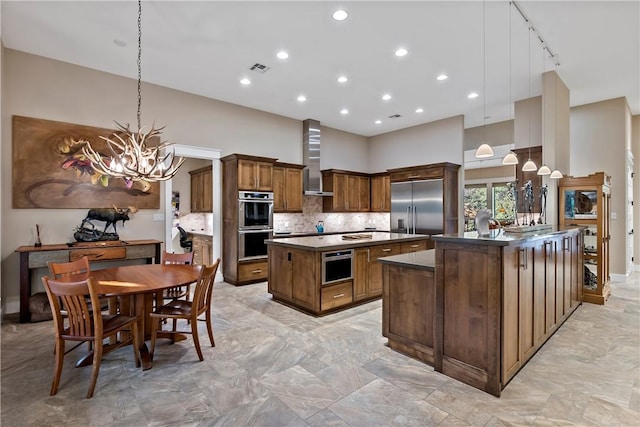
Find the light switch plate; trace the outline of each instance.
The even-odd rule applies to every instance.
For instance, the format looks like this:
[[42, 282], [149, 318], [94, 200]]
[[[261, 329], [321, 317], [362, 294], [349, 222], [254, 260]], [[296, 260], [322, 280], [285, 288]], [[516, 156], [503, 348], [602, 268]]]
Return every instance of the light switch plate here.
[[164, 214], [153, 214], [153, 221], [158, 221], [156, 222], [164, 221]]
[[612, 220], [616, 220], [617, 218], [617, 213], [615, 212], [611, 212], [611, 218]]

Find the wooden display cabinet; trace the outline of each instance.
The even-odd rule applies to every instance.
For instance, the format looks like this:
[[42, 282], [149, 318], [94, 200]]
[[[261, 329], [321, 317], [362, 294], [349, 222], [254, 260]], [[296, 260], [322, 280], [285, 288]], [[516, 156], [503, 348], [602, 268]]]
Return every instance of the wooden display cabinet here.
[[585, 177], [577, 177], [569, 176], [562, 178], [559, 182], [559, 223], [562, 227], [575, 225], [585, 227], [583, 234], [584, 244], [584, 266], [583, 301], [592, 303], [604, 304], [610, 294], [610, 257], [609, 253], [610, 235], [610, 221], [611, 177], [603, 172], [599, 172]]

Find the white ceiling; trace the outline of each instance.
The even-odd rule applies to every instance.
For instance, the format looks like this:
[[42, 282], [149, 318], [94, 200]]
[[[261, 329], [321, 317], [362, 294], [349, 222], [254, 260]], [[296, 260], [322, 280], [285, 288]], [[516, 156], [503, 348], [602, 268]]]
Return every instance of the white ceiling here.
[[[540, 94], [540, 71], [555, 69], [517, 11], [502, 1], [341, 1], [257, 1], [143, 1], [143, 81], [301, 120], [312, 117], [327, 126], [365, 136], [371, 136], [464, 113], [466, 128], [491, 123], [512, 118], [511, 101]], [[640, 1], [520, 1], [516, 2], [560, 60], [557, 72], [570, 89], [572, 106], [623, 96], [627, 98], [633, 114], [640, 114]], [[6, 47], [132, 78], [137, 77], [137, 2], [133, 1], [1, 1], [2, 41]], [[335, 22], [330, 15], [340, 6], [350, 13], [346, 21]], [[264, 75], [248, 70], [256, 62], [271, 67]], [[410, 50], [404, 58], [394, 57], [394, 51], [401, 46]], [[289, 52], [288, 60], [275, 58], [281, 48]], [[335, 82], [340, 73], [350, 77], [346, 85]], [[444, 83], [434, 79], [442, 71], [450, 76]], [[243, 87], [238, 81], [249, 76], [253, 84]], [[473, 101], [466, 97], [471, 90], [481, 95]], [[295, 99], [300, 93], [308, 97], [304, 105]], [[114, 39], [126, 41], [127, 47], [116, 46]], [[380, 97], [387, 92], [394, 98], [385, 102]], [[350, 114], [341, 116], [340, 109], [348, 107]], [[414, 112], [418, 106], [425, 110], [420, 115]], [[400, 113], [400, 119], [387, 118]]]

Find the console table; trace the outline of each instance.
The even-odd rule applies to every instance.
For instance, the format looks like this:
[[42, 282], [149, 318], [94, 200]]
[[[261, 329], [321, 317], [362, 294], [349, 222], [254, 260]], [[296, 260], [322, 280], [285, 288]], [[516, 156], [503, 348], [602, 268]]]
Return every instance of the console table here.
[[31, 292], [32, 270], [38, 268], [46, 268], [49, 261], [58, 262], [68, 262], [76, 260], [84, 256], [88, 257], [90, 262], [105, 261], [118, 261], [136, 259], [146, 259], [147, 265], [153, 262], [160, 263], [161, 257], [161, 242], [156, 240], [138, 240], [126, 241], [121, 240], [117, 241], [83, 242], [61, 244], [43, 245], [39, 247], [31, 246], [21, 246], [15, 250], [20, 254], [20, 323], [30, 321], [29, 302]]

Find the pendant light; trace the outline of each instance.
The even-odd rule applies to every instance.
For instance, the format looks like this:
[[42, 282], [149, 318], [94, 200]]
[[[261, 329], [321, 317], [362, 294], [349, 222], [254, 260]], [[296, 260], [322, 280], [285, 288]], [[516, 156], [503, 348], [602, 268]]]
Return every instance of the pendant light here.
[[549, 177], [552, 179], [558, 179], [563, 178], [563, 174], [558, 170], [553, 170], [555, 171], [552, 171]]
[[[486, 27], [485, 6], [485, 1], [483, 0], [483, 140], [486, 141]], [[475, 158], [489, 158], [494, 156], [494, 152], [491, 146], [484, 141], [478, 148], [475, 153]]]
[[552, 174], [551, 173], [551, 171], [549, 167], [545, 165], [543, 165], [538, 169], [537, 174], [538, 175], [544, 176]]
[[[137, 66], [138, 70], [137, 93], [137, 132], [130, 129], [129, 124], [124, 126], [116, 122], [118, 129], [111, 137], [101, 137], [106, 143], [110, 154], [106, 155], [94, 149], [88, 141], [83, 148], [83, 152], [97, 173], [110, 177], [123, 178], [129, 187], [135, 181], [143, 181], [152, 182], [169, 180], [177, 173], [178, 169], [186, 160], [182, 157], [175, 158], [175, 152], [167, 149], [173, 144], [160, 140], [162, 128], [153, 127], [147, 132], [141, 125], [141, 75], [142, 31], [141, 27], [142, 13], [142, 7], [141, 0], [138, 0], [138, 49]], [[157, 141], [154, 145], [153, 141]]]
[[[509, 117], [511, 117], [511, 109], [513, 104], [512, 99], [512, 93], [511, 89], [512, 83], [512, 62], [511, 58], [512, 44], [512, 33], [511, 2], [508, 3], [509, 11], [509, 53], [508, 51], [509, 60]], [[506, 154], [502, 160], [502, 165], [515, 165], [519, 163], [516, 154], [511, 151]], [[512, 125], [512, 137], [514, 132]]]
[[528, 50], [529, 54], [528, 58], [529, 74], [529, 88], [528, 109], [529, 121], [528, 119], [529, 153], [529, 157], [527, 161], [523, 166], [522, 171], [528, 172], [532, 171], [536, 171], [538, 168], [536, 164], [532, 161], [530, 156], [531, 140], [531, 122], [532, 118], [531, 111], [531, 63], [531, 34], [532, 28], [529, 22], [528, 31], [528, 35], [529, 43]]

